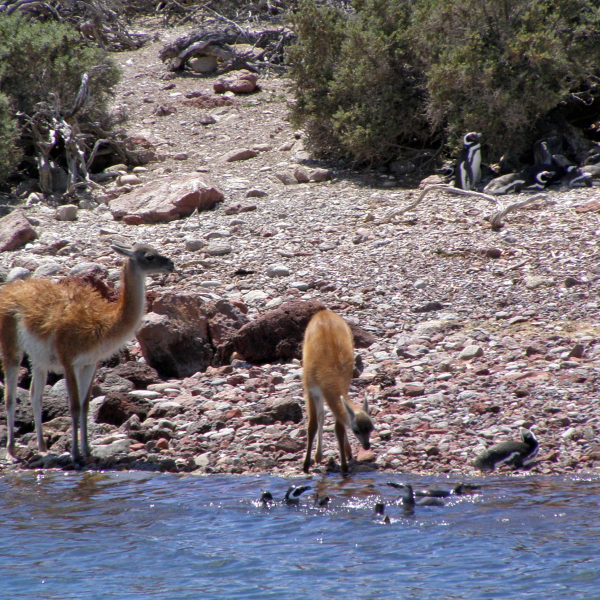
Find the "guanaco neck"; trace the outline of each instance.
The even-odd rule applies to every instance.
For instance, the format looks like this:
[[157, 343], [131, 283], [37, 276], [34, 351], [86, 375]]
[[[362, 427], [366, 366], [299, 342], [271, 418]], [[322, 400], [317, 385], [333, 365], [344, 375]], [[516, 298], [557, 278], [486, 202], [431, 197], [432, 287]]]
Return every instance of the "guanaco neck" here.
[[116, 306], [116, 313], [114, 325], [115, 335], [122, 335], [124, 331], [131, 330], [135, 330], [138, 326], [144, 313], [145, 303], [145, 280], [146, 276], [137, 263], [127, 258], [121, 277], [121, 290]]

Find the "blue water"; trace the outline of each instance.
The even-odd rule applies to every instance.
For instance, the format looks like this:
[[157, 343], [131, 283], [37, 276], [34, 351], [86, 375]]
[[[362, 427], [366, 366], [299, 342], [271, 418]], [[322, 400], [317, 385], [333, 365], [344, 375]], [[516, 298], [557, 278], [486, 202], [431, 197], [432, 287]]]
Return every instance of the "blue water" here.
[[[339, 475], [294, 481], [314, 486], [299, 507], [275, 506], [266, 510], [253, 502], [265, 488], [282, 498], [290, 481], [267, 477], [149, 475], [140, 473], [56, 473], [47, 474], [25, 473], [0, 476], [0, 598], [87, 599], [180, 598], [259, 599], [470, 599], [600, 599], [600, 478], [485, 478], [481, 494], [453, 498], [445, 507], [417, 507], [412, 516], [393, 504], [385, 508], [392, 521], [388, 526], [373, 519], [373, 505], [382, 498], [391, 503], [396, 493], [385, 484], [390, 475], [357, 475], [343, 480]], [[396, 476], [394, 480], [449, 488], [453, 480]], [[333, 497], [327, 510], [312, 507], [313, 490]]]

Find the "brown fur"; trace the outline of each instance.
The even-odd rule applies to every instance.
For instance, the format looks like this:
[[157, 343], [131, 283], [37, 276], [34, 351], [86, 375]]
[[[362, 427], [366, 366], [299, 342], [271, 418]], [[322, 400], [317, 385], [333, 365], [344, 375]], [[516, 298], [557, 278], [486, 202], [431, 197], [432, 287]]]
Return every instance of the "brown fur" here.
[[[307, 473], [311, 463], [310, 456], [315, 435], [323, 425], [319, 421], [319, 412], [320, 398], [315, 388], [319, 389], [322, 396], [335, 417], [335, 430], [339, 445], [342, 471], [347, 471], [348, 466], [346, 458], [351, 459], [352, 453], [347, 434], [347, 429], [352, 428], [364, 448], [369, 448], [369, 435], [373, 428], [372, 422], [366, 411], [367, 405], [362, 408], [351, 403], [347, 397], [354, 366], [353, 336], [349, 327], [341, 317], [331, 311], [323, 310], [314, 315], [305, 331], [303, 351], [303, 381], [308, 417], [308, 435], [307, 450], [303, 469]], [[322, 450], [319, 438], [314, 461], [320, 462], [322, 458]]]
[[139, 245], [131, 249], [113, 246], [114, 250], [128, 257], [123, 268], [120, 293], [117, 302], [109, 302], [97, 291], [89, 285], [67, 280], [57, 283], [47, 279], [35, 279], [7, 284], [0, 292], [0, 346], [7, 383], [5, 393], [9, 426], [9, 454], [14, 453], [14, 397], [16, 390], [16, 372], [24, 351], [17, 333], [19, 323], [28, 335], [51, 347], [54, 358], [51, 364], [36, 364], [34, 357], [30, 356], [33, 369], [31, 393], [39, 450], [45, 450], [41, 428], [41, 395], [48, 369], [64, 371], [69, 393], [71, 413], [73, 420], [73, 460], [78, 459], [77, 424], [81, 419], [82, 449], [85, 455], [87, 448], [87, 417], [91, 388], [97, 361], [108, 357], [131, 339], [143, 315], [145, 299], [145, 277], [147, 273], [171, 272], [174, 267], [172, 262], [147, 246]]

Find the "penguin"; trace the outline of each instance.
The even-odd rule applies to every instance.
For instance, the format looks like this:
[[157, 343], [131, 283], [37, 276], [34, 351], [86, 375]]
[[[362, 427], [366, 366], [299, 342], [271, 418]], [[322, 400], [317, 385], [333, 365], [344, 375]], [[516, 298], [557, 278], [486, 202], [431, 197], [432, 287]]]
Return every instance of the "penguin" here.
[[402, 503], [405, 508], [411, 508], [416, 505], [425, 506], [443, 506], [444, 502], [441, 498], [429, 496], [422, 497], [415, 501], [415, 497], [412, 486], [408, 484], [400, 484], [393, 482], [388, 482], [387, 485], [395, 488], [401, 490], [400, 497], [402, 499]]
[[376, 503], [374, 509], [374, 513], [377, 515], [383, 515], [385, 511], [385, 503], [381, 502], [377, 502], [379, 503]]
[[454, 177], [455, 171], [455, 164], [445, 163], [440, 169], [436, 169], [436, 173], [441, 176], [443, 182], [447, 184], [451, 182]]
[[330, 501], [330, 497], [326, 495], [321, 497], [320, 498], [317, 492], [315, 495], [314, 502], [314, 506], [321, 508], [325, 508], [329, 502]]
[[274, 501], [273, 497], [270, 491], [266, 490], [262, 490], [261, 493], [259, 500], [263, 505], [267, 506]]
[[284, 503], [291, 505], [298, 505], [301, 495], [306, 491], [312, 488], [309, 486], [290, 486], [287, 491], [284, 498]]
[[520, 192], [526, 182], [525, 178], [519, 173], [510, 173], [493, 179], [486, 185], [483, 191], [485, 194], [497, 195]]
[[555, 168], [544, 165], [535, 165], [530, 167], [527, 167], [521, 171], [520, 175], [525, 181], [520, 191], [527, 192], [536, 192], [544, 189], [556, 179], [559, 170]]
[[481, 454], [474, 462], [473, 465], [482, 471], [492, 471], [497, 467], [504, 464], [509, 465], [516, 469], [531, 464], [535, 459], [539, 450], [539, 444], [533, 433], [526, 429], [520, 428], [521, 442], [515, 441], [510, 441], [502, 442], [493, 446]]
[[456, 485], [453, 489], [453, 493], [456, 495], [461, 495], [470, 494], [476, 491], [481, 489], [481, 486], [475, 484], [461, 483]]
[[600, 180], [600, 164], [587, 164], [579, 169], [584, 173], [588, 173], [592, 181], [592, 185], [599, 183], [598, 180]]
[[476, 132], [470, 132], [465, 135], [463, 139], [463, 147], [460, 155], [455, 165], [454, 173], [455, 177], [455, 187], [464, 190], [471, 190], [479, 181], [481, 177], [481, 143], [480, 145], [481, 134]]
[[534, 163], [537, 165], [552, 165], [552, 154], [549, 149], [548, 142], [547, 140], [538, 140], [534, 145]]
[[560, 178], [560, 183], [564, 185], [568, 185], [569, 188], [584, 187], [592, 187], [593, 183], [593, 178], [592, 174], [579, 167], [574, 166], [570, 166], [565, 169], [566, 171], [564, 175]]

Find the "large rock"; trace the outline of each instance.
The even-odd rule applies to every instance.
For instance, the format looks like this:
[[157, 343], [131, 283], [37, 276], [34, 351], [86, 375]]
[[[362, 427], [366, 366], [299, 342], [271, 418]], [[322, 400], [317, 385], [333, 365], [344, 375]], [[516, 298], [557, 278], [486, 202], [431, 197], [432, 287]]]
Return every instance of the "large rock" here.
[[152, 402], [139, 398], [130, 397], [122, 393], [108, 393], [98, 408], [95, 420], [98, 423], [105, 423], [117, 426], [120, 426], [127, 421], [134, 415], [137, 415], [142, 421], [145, 420], [152, 408]]
[[129, 224], [168, 222], [188, 216], [196, 209], [200, 211], [211, 209], [225, 198], [222, 192], [212, 184], [208, 178], [200, 174], [186, 175], [153, 181], [138, 188], [111, 201], [109, 205], [112, 214], [115, 219], [120, 219]]
[[114, 369], [104, 367], [97, 370], [96, 378], [92, 390], [92, 394], [94, 397], [111, 393], [126, 393], [134, 389], [134, 384], [129, 380], [119, 376], [114, 371]]
[[251, 416], [248, 420], [253, 423], [258, 424], [269, 425], [279, 421], [283, 423], [290, 421], [298, 424], [302, 419], [302, 409], [299, 402], [289, 397], [284, 399], [276, 400], [272, 405], [259, 414]]
[[0, 219], [0, 252], [17, 249], [33, 239], [37, 238], [37, 234], [25, 216], [24, 212], [20, 210], [16, 210], [8, 215]]
[[[242, 327], [232, 338], [233, 349], [241, 355], [249, 362], [262, 363], [272, 362], [279, 359], [288, 360], [295, 358], [301, 359], [304, 332], [313, 315], [326, 308], [320, 301], [316, 300], [303, 301], [295, 300], [283, 304], [276, 309], [264, 314]], [[350, 328], [353, 332], [355, 347], [364, 349], [374, 343], [375, 338], [356, 324], [349, 323]]]
[[213, 88], [216, 93], [222, 93], [228, 91], [238, 94], [239, 93], [252, 93], [257, 87], [258, 76], [256, 74], [246, 70], [240, 70], [238, 71], [233, 71], [224, 76], [218, 78], [213, 85]]
[[130, 381], [136, 390], [146, 389], [151, 384], [160, 383], [161, 381], [157, 371], [149, 365], [134, 361], [130, 361], [117, 365], [113, 370], [114, 374]]
[[211, 311], [209, 313], [210, 317], [209, 326], [210, 337], [215, 350], [216, 362], [220, 364], [229, 364], [229, 359], [233, 351], [233, 344], [232, 340], [235, 335], [243, 326], [249, 322], [249, 318], [236, 306], [232, 302], [225, 300], [219, 300], [213, 304]]

